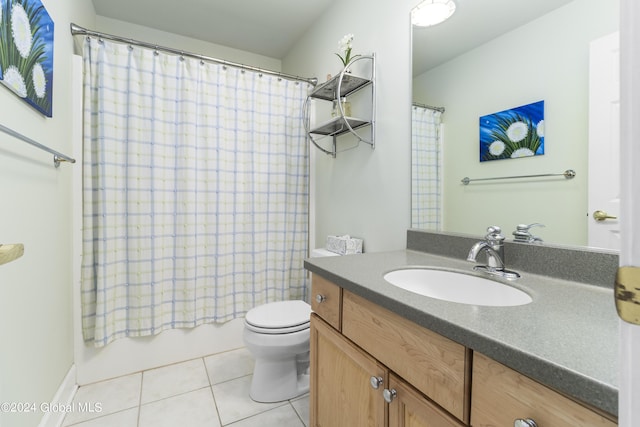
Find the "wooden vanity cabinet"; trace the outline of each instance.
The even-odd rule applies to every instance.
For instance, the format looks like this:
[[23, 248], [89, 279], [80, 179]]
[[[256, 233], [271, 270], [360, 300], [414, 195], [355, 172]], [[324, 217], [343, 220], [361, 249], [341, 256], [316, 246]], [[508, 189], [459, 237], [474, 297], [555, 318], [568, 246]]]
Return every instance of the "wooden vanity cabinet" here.
[[[462, 427], [468, 419], [470, 353], [466, 348], [415, 324], [341, 288], [319, 276], [313, 274], [312, 284], [311, 352], [310, 417], [312, 427]], [[454, 411], [462, 422], [442, 409]]]
[[518, 419], [533, 419], [539, 427], [613, 427], [617, 425], [615, 419], [585, 406], [477, 352], [472, 354], [471, 350], [335, 285], [322, 277], [313, 275], [313, 296], [322, 295], [313, 307], [314, 312], [311, 318], [311, 355], [310, 418], [312, 427], [510, 427]]
[[[425, 397], [414, 388], [368, 354], [352, 343], [314, 313], [311, 318], [311, 373], [310, 426], [318, 427], [465, 427], [459, 421]], [[379, 380], [377, 389], [372, 385]], [[385, 401], [385, 392], [390, 402]]]
[[477, 427], [512, 426], [515, 419], [532, 419], [538, 427], [574, 427], [578, 426], [601, 427], [613, 427], [618, 425], [613, 421], [561, 394], [475, 351], [473, 366], [471, 425]]

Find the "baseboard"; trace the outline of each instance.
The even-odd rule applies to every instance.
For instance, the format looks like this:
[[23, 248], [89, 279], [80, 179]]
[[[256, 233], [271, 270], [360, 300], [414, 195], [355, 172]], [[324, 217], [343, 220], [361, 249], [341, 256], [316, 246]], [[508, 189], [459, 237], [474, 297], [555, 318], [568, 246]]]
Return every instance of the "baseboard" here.
[[[73, 364], [57, 390], [51, 402], [52, 406], [55, 404], [57, 405], [66, 406], [71, 404], [74, 398], [78, 388], [76, 381], [76, 366]], [[52, 411], [44, 414], [38, 426], [39, 427], [61, 427], [65, 415], [65, 411]]]

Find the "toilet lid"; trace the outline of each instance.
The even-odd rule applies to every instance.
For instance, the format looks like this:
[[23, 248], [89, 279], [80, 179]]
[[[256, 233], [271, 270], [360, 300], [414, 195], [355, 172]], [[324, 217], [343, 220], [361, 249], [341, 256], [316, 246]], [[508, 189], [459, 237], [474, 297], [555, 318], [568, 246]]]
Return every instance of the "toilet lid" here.
[[310, 305], [303, 301], [299, 300], [283, 301], [270, 303], [259, 306], [252, 309], [246, 314], [245, 321], [247, 325], [253, 330], [257, 332], [270, 333], [289, 333], [294, 332], [308, 328], [310, 319], [311, 309]]

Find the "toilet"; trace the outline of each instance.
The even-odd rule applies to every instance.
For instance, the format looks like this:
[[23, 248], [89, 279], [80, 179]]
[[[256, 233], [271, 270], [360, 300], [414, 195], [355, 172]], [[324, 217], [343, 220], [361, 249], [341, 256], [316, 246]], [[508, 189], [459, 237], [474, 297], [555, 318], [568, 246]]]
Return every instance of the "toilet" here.
[[[309, 364], [310, 322], [311, 306], [305, 302], [298, 300], [267, 303], [253, 308], [246, 314], [243, 335], [244, 344], [255, 359], [253, 376], [249, 394], [253, 401], [268, 403], [288, 400], [309, 392]], [[323, 249], [314, 249], [311, 257], [330, 256], [338, 255]]]

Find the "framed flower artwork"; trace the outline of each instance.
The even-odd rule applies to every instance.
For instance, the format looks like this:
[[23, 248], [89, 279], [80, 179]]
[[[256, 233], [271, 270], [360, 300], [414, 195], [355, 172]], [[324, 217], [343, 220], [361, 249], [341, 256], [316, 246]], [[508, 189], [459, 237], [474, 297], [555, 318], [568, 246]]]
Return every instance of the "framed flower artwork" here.
[[54, 23], [40, 0], [0, 0], [0, 82], [30, 105], [48, 117], [52, 117], [53, 61]]
[[535, 156], [544, 154], [544, 100], [480, 117], [479, 121], [480, 129], [480, 162], [495, 160]]

